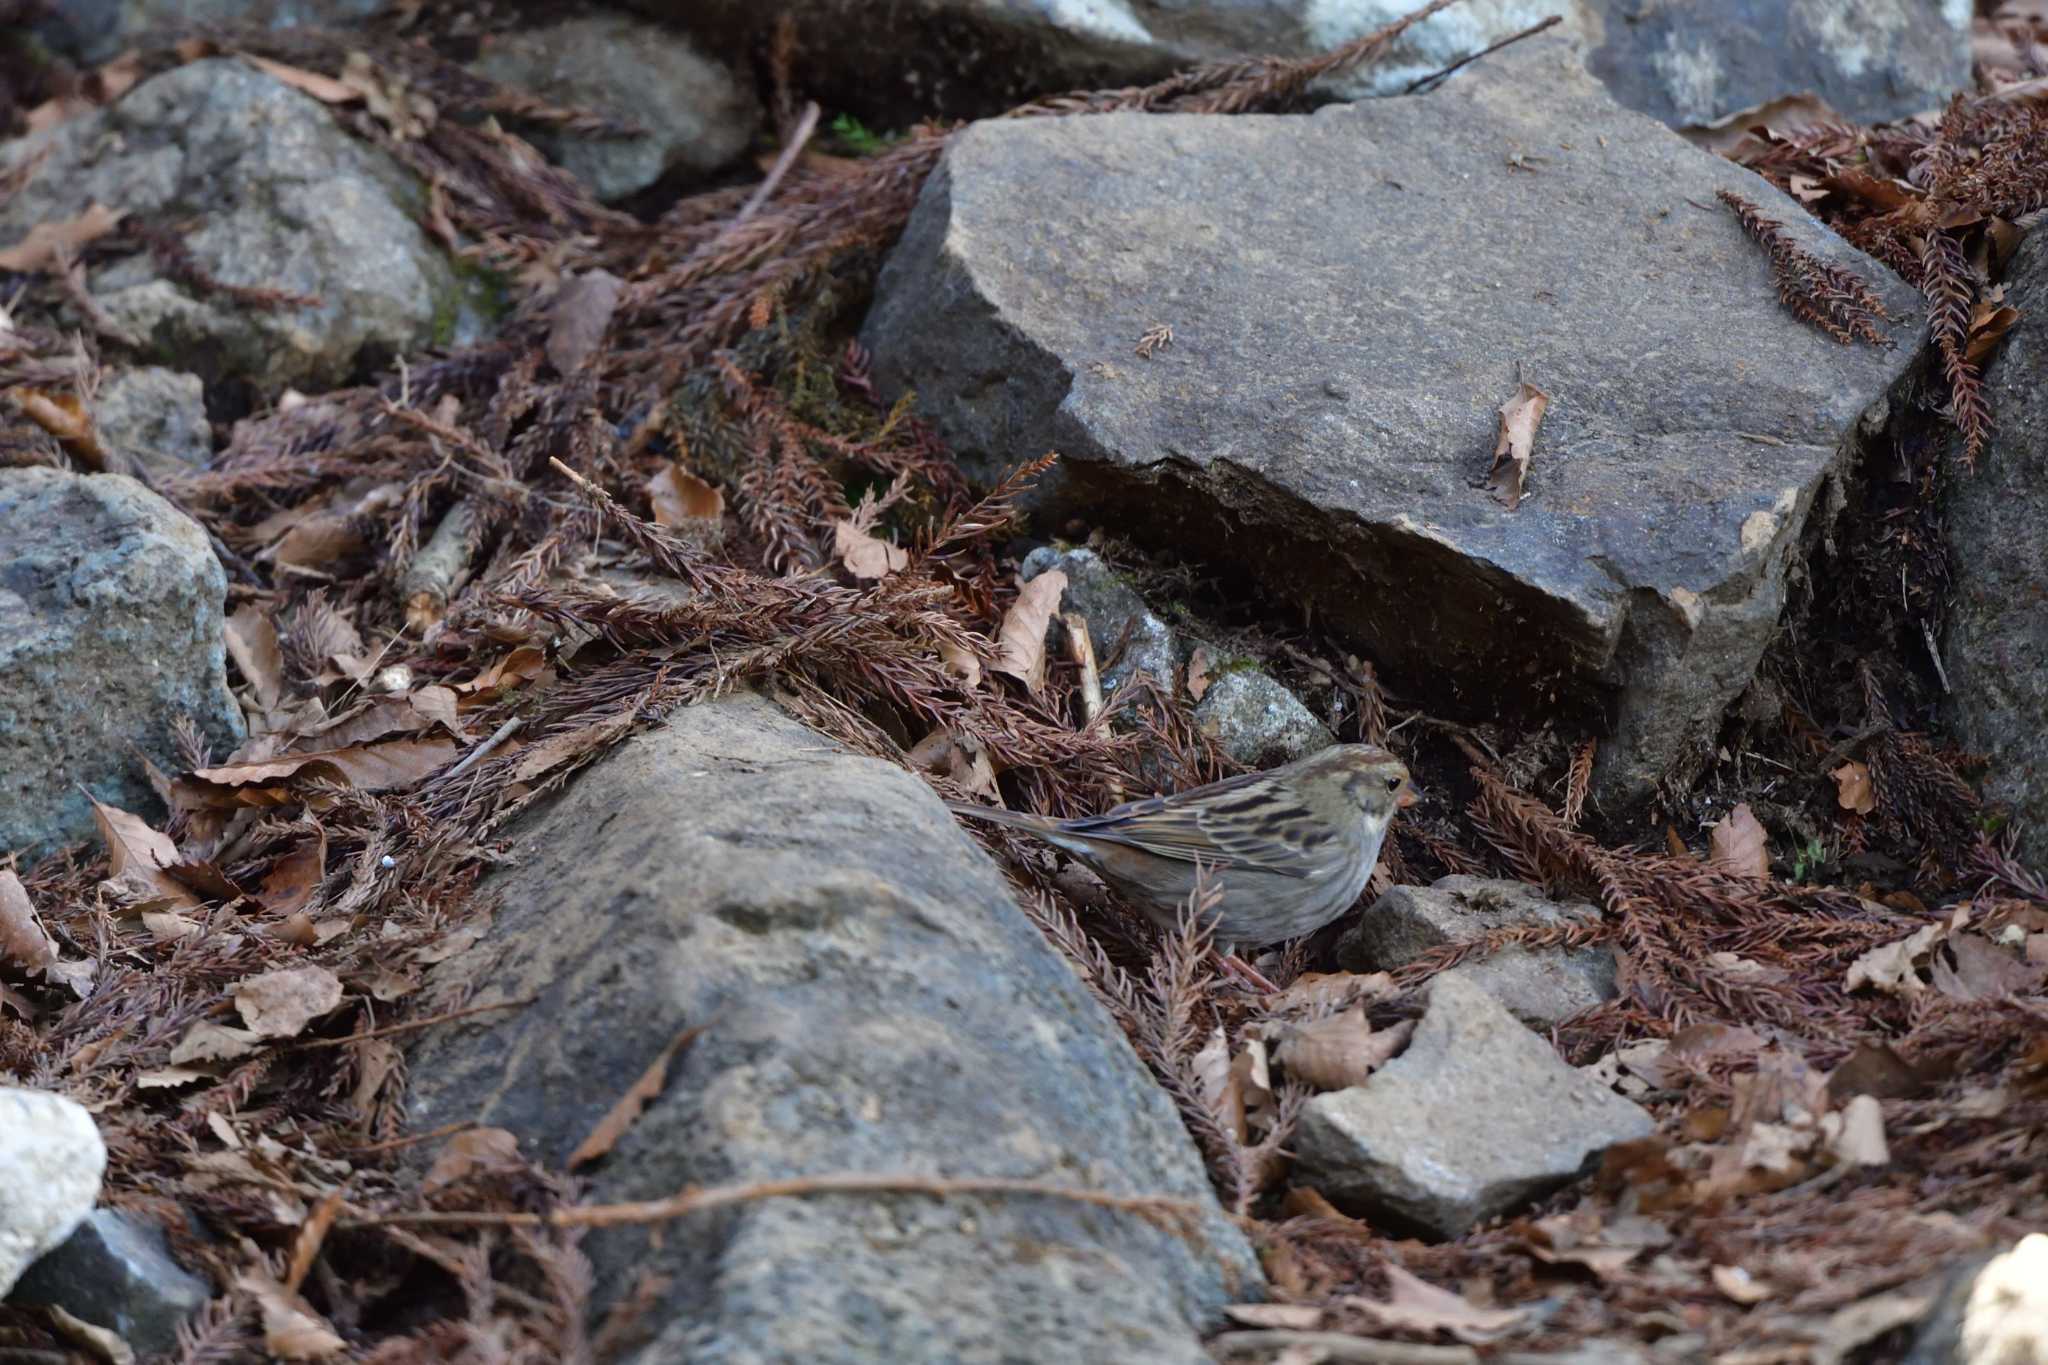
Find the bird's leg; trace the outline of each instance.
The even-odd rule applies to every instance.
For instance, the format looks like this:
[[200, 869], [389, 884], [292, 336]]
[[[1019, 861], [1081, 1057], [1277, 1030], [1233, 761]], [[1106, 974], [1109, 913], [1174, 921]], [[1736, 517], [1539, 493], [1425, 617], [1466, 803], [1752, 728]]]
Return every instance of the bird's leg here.
[[1277, 994], [1278, 988], [1263, 975], [1233, 952], [1225, 952], [1218, 948], [1211, 951], [1225, 974], [1232, 976], [1263, 994]]

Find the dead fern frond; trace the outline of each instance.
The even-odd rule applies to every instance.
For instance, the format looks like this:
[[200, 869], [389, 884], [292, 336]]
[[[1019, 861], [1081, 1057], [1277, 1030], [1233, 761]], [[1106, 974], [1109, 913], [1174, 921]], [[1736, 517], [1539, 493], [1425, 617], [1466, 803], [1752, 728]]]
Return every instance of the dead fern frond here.
[[1796, 242], [1781, 223], [1764, 215], [1755, 203], [1725, 188], [1716, 196], [1732, 210], [1746, 233], [1764, 249], [1782, 302], [1789, 312], [1845, 345], [1859, 339], [1875, 345], [1890, 344], [1882, 325], [1890, 317], [1878, 295], [1859, 277], [1824, 260]]
[[1966, 467], [1973, 470], [1990, 433], [1991, 415], [1983, 391], [1981, 375], [1967, 354], [1975, 291], [1972, 276], [1960, 243], [1950, 233], [1929, 229], [1923, 238], [1921, 256], [1922, 289], [1930, 304], [1928, 323], [1929, 336], [1939, 350], [1950, 394], [1950, 416], [1963, 438], [1962, 456]]

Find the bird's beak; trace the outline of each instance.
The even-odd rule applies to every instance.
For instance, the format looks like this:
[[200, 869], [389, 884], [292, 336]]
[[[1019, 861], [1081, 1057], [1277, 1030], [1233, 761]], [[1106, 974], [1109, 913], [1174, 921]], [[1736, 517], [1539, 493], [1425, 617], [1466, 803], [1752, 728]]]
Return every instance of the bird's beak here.
[[1420, 803], [1424, 796], [1422, 789], [1411, 778], [1404, 786], [1396, 801], [1397, 809], [1407, 809]]

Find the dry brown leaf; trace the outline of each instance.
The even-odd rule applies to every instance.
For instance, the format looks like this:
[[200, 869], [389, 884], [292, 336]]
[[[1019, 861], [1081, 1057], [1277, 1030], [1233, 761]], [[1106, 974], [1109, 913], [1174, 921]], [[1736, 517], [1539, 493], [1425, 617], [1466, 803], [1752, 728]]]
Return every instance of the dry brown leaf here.
[[1821, 1121], [1822, 1131], [1829, 1151], [1839, 1163], [1854, 1166], [1881, 1166], [1889, 1164], [1890, 1158], [1886, 1137], [1881, 1102], [1870, 1094], [1855, 1095], [1841, 1109], [1824, 1114]]
[[1210, 686], [1210, 672], [1212, 661], [1206, 647], [1197, 647], [1191, 654], [1186, 670], [1186, 688], [1192, 701], [1200, 702]]
[[567, 375], [578, 368], [600, 345], [619, 304], [624, 288], [622, 281], [605, 270], [598, 269], [572, 277], [561, 286], [550, 310], [550, 328], [545, 344], [546, 357], [560, 374]]
[[1716, 1264], [1710, 1272], [1713, 1283], [1730, 1300], [1739, 1304], [1749, 1305], [1761, 1302], [1771, 1297], [1774, 1292], [1771, 1287], [1754, 1279], [1746, 1269], [1736, 1266]]
[[1929, 968], [1931, 983], [1944, 997], [1966, 1003], [1989, 1002], [2027, 996], [2040, 989], [2048, 970], [2029, 962], [1977, 934], [1955, 934], [1931, 954]]
[[0, 270], [28, 273], [51, 270], [61, 256], [74, 255], [83, 247], [115, 230], [124, 216], [123, 212], [94, 203], [75, 219], [35, 224], [21, 241], [0, 251]]
[[1767, 834], [1747, 803], [1740, 803], [1712, 827], [1710, 833], [1708, 863], [1736, 875], [1762, 879], [1770, 878], [1770, 863]]
[[56, 1304], [45, 1304], [42, 1308], [60, 1335], [106, 1365], [134, 1365], [136, 1353], [119, 1334], [111, 1329], [84, 1321]]
[[566, 1160], [565, 1169], [573, 1171], [608, 1154], [649, 1104], [659, 1097], [666, 1084], [668, 1068], [678, 1054], [703, 1031], [703, 1024], [682, 1029], [656, 1057], [628, 1090], [604, 1116]]
[[551, 737], [524, 748], [504, 780], [508, 783], [529, 782], [564, 763], [597, 751], [630, 731], [636, 718], [628, 712], [615, 715], [575, 730]]
[[1838, 787], [1838, 805], [1843, 810], [1865, 815], [1872, 813], [1877, 806], [1869, 768], [1864, 764], [1850, 760], [1830, 773]]
[[296, 1293], [307, 1275], [344, 1203], [343, 1190], [337, 1189], [331, 1191], [315, 1206], [295, 1236], [292, 1257], [283, 1286], [287, 1293]]
[[252, 1270], [243, 1272], [236, 1285], [251, 1297], [259, 1307], [264, 1327], [264, 1346], [272, 1357], [285, 1360], [306, 1360], [322, 1358], [345, 1351], [347, 1344], [317, 1312], [268, 1274]]
[[1916, 962], [1931, 952], [1935, 944], [1968, 917], [1968, 911], [1958, 911], [1958, 918], [1947, 924], [1939, 922], [1927, 924], [1906, 938], [1868, 950], [1852, 962], [1845, 975], [1844, 989], [1852, 992], [1867, 984], [1890, 994], [1911, 995], [1927, 988], [1916, 971]]
[[523, 1165], [517, 1151], [518, 1141], [516, 1135], [505, 1129], [496, 1127], [480, 1127], [466, 1130], [451, 1137], [422, 1178], [421, 1193], [428, 1194], [461, 1180], [476, 1171], [517, 1170]]
[[1390, 1286], [1387, 1301], [1377, 1302], [1357, 1296], [1346, 1296], [1341, 1302], [1362, 1310], [1389, 1328], [1424, 1333], [1444, 1331], [1471, 1345], [1494, 1341], [1520, 1324], [1527, 1315], [1520, 1309], [1482, 1309], [1455, 1293], [1427, 1283], [1390, 1261], [1381, 1266]]
[[1760, 129], [1783, 139], [1827, 124], [1844, 125], [1851, 123], [1817, 96], [1802, 93], [1782, 97], [1729, 114], [1709, 124], [1687, 126], [1679, 129], [1680, 135], [1703, 149], [1733, 158], [1737, 152], [1763, 145], [1764, 139], [1751, 129]]
[[1390, 973], [1305, 972], [1284, 988], [1266, 999], [1268, 1013], [1281, 1014], [1303, 1009], [1336, 1010], [1356, 1004], [1368, 1004], [1391, 997], [1398, 993]]
[[201, 901], [166, 870], [182, 861], [173, 842], [137, 816], [92, 799], [95, 817], [110, 860], [110, 875], [104, 885], [129, 905], [168, 906], [174, 909], [198, 909]]
[[992, 763], [984, 745], [975, 737], [961, 735], [950, 729], [943, 729], [926, 736], [905, 755], [913, 766], [950, 778], [974, 793], [991, 797], [999, 806], [1002, 802]]
[[401, 740], [283, 756], [273, 760], [196, 770], [178, 784], [181, 797], [189, 792], [199, 798], [199, 804], [278, 804], [268, 794], [247, 799], [242, 791], [296, 778], [340, 782], [367, 792], [409, 787], [452, 760], [460, 747], [454, 739], [438, 738]]
[[346, 104], [362, 99], [364, 93], [354, 86], [324, 75], [245, 52], [238, 52], [238, 56], [259, 70], [323, 103], [332, 104]]
[[1487, 486], [1512, 510], [1517, 508], [1522, 498], [1533, 451], [1533, 443], [1549, 402], [1549, 395], [1525, 382], [1519, 384], [1516, 394], [1499, 407], [1499, 430]]
[[870, 504], [864, 503], [862, 509], [857, 509], [853, 517], [836, 519], [833, 523], [835, 540], [834, 553], [853, 577], [865, 580], [878, 580], [907, 566], [909, 558], [907, 551], [875, 536], [872, 531], [861, 525], [861, 511]]
[[470, 696], [474, 702], [484, 700], [524, 683], [536, 680], [547, 670], [547, 657], [544, 650], [535, 645], [521, 645], [467, 682], [452, 685], [456, 693]]
[[251, 685], [259, 705], [266, 710], [276, 706], [284, 694], [284, 667], [281, 648], [275, 626], [261, 607], [252, 602], [244, 605], [228, 618], [225, 625], [226, 650]]
[[174, 911], [143, 910], [140, 915], [143, 926], [157, 944], [167, 944], [204, 933], [203, 926]]
[[654, 520], [660, 525], [672, 529], [706, 529], [719, 526], [724, 514], [724, 498], [720, 489], [671, 461], [650, 478], [646, 487]]
[[245, 1030], [207, 1022], [199, 1022], [172, 1049], [168, 1059], [174, 1068], [192, 1063], [238, 1060], [255, 1052], [262, 1040], [258, 1034]]
[[63, 962], [57, 943], [45, 930], [36, 914], [26, 890], [14, 870], [0, 867], [0, 962], [11, 962], [52, 982], [61, 983], [82, 999], [89, 992], [96, 968], [92, 962]]
[[1372, 1074], [1405, 1047], [1416, 1026], [1414, 1020], [1404, 1020], [1390, 1028], [1375, 1033], [1367, 1019], [1365, 1007], [1360, 1003], [1344, 1012], [1291, 1028], [1277, 1047], [1275, 1059], [1291, 1076], [1320, 1090], [1340, 1090], [1364, 1084]]
[[232, 998], [247, 1027], [258, 1037], [269, 1038], [297, 1037], [312, 1021], [338, 1008], [344, 995], [341, 981], [325, 967], [310, 965], [265, 973], [246, 978], [235, 984]]
[[952, 643], [942, 641], [939, 646], [940, 658], [947, 672], [960, 680], [965, 688], [971, 690], [979, 685], [982, 675], [982, 667], [978, 658], [970, 651]]
[[267, 912], [281, 916], [290, 916], [304, 911], [324, 879], [326, 848], [325, 828], [315, 826], [313, 834], [276, 859], [257, 893], [257, 898]]
[[1028, 692], [1036, 696], [1043, 688], [1046, 664], [1045, 650], [1047, 629], [1067, 585], [1065, 572], [1052, 568], [1023, 585], [1016, 600], [1004, 615], [999, 631], [999, 650], [994, 669], [1023, 681]]

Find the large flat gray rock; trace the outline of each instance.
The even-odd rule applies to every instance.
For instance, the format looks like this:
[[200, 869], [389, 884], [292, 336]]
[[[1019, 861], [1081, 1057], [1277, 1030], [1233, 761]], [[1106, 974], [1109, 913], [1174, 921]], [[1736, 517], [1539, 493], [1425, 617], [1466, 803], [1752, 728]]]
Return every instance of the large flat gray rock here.
[[1953, 589], [1943, 659], [1952, 689], [1946, 710], [1964, 748], [1990, 757], [1984, 794], [2010, 807], [2018, 823], [2022, 861], [2048, 871], [2048, 539], [2041, 531], [2048, 522], [2048, 352], [2048, 239], [2035, 232], [2024, 241], [2007, 274], [2007, 298], [2022, 314], [1985, 376], [1996, 428], [1974, 474], [1952, 473], [1945, 509], [1952, 552]]
[[[835, 99], [868, 115], [898, 107], [985, 115], [1050, 91], [1143, 84], [1181, 66], [1253, 55], [1308, 56], [1328, 51], [1379, 29], [1420, 7], [1420, 0], [897, 0], [885, 5], [850, 6], [843, 0], [791, 0], [769, 7], [748, 0], [635, 0], [640, 8], [695, 24], [727, 40], [764, 38], [780, 13], [797, 19], [806, 88], [822, 80]], [[1404, 93], [1414, 82], [1554, 15], [1623, 104], [1676, 124], [1707, 121], [1785, 95], [1811, 91], [1856, 121], [1898, 118], [1943, 105], [1949, 93], [1970, 86], [1970, 0], [1462, 0], [1405, 31], [1377, 61], [1324, 83], [1319, 93], [1346, 98]]]
[[[988, 472], [1054, 448], [1066, 457], [1046, 496], [1055, 515], [1073, 515], [1249, 572], [1269, 593], [1365, 646], [1398, 687], [1463, 713], [1572, 712], [1608, 724], [1595, 790], [1603, 801], [1634, 799], [1699, 758], [1723, 708], [1748, 682], [1783, 603], [1783, 582], [1822, 483], [1877, 419], [1914, 349], [1843, 348], [1782, 312], [1763, 257], [1713, 197], [1724, 186], [1754, 197], [1801, 241], [1874, 281], [1910, 343], [1919, 315], [1913, 292], [1754, 177], [1614, 103], [1561, 42], [1530, 40], [1434, 95], [1329, 107], [1307, 117], [1114, 116], [979, 123], [955, 138], [885, 269], [864, 334], [886, 385], [909, 389], [967, 461]], [[1524, 502], [1511, 511], [1483, 488], [1501, 405], [1521, 378], [1551, 394]], [[1173, 345], [1142, 360], [1133, 347], [1157, 323], [1173, 326]]]
[[[518, 866], [485, 887], [502, 907], [486, 940], [435, 970], [436, 1006], [538, 995], [526, 1009], [433, 1029], [410, 1055], [411, 1124], [420, 1132], [459, 1119], [510, 1127], [530, 1154], [558, 1166], [682, 1027], [706, 1029], [670, 1069], [667, 1087], [594, 1172], [588, 1197], [601, 1201], [663, 1197], [687, 1186], [842, 1171], [1002, 1176], [1212, 1201], [1199, 1158], [1173, 1110], [1110, 1020], [1015, 906], [1001, 877], [923, 783], [896, 767], [845, 753], [755, 698], [689, 708], [588, 770], [558, 802], [517, 829]], [[1239, 1233], [1217, 1212], [1192, 1239], [1124, 1214], [1037, 1198], [934, 1198], [887, 1194], [755, 1201], [678, 1227], [604, 1229], [581, 1243], [595, 1268], [598, 1312], [651, 1270], [671, 1285], [632, 1361], [755, 1362], [1205, 1362], [1197, 1327], [1259, 1285], [1257, 1267]]]
[[0, 851], [34, 852], [91, 836], [95, 826], [88, 794], [132, 812], [156, 803], [138, 753], [173, 771], [177, 769], [176, 724], [190, 717], [222, 754], [244, 733], [241, 713], [226, 684], [223, 624], [225, 575], [199, 525], [128, 476], [74, 474], [49, 468], [0, 469], [0, 746]]

